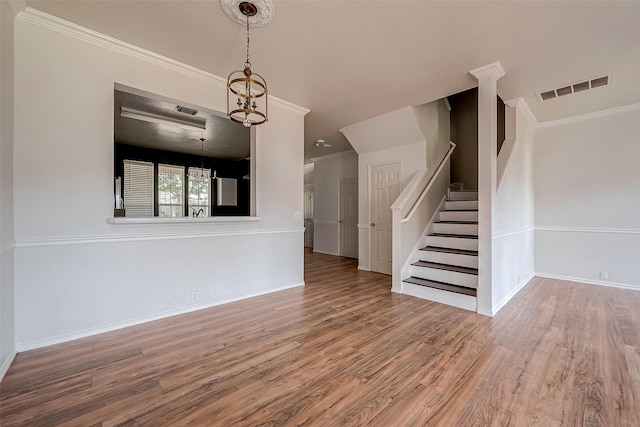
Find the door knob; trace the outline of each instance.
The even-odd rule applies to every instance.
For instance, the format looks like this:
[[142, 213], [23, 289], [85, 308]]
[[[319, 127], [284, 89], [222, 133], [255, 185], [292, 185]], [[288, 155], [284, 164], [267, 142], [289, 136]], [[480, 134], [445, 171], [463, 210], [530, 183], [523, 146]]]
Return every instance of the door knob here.
[[341, 223], [344, 221], [340, 220], [337, 222]]
[[371, 225], [371, 226], [375, 226], [376, 224], [372, 222]]

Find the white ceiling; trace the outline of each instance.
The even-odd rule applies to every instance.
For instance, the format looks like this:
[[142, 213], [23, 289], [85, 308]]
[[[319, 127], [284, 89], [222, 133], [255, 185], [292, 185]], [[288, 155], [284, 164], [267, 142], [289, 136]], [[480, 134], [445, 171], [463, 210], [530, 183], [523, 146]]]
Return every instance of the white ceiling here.
[[[498, 83], [498, 93], [506, 100], [523, 96], [539, 122], [543, 122], [640, 102], [640, 2], [527, 1], [352, 1], [276, 0], [274, 20], [267, 26], [251, 30], [251, 61], [253, 70], [266, 78], [271, 94], [310, 109], [305, 121], [305, 159], [348, 149], [349, 145], [338, 129], [405, 106], [416, 106], [474, 87], [476, 82], [468, 71], [499, 60], [507, 73]], [[245, 28], [231, 21], [223, 12], [218, 0], [122, 1], [26, 0], [29, 6], [223, 77], [242, 66], [245, 53]], [[604, 75], [613, 75], [610, 86], [543, 102], [536, 99], [536, 93]], [[333, 148], [319, 149], [314, 144], [317, 139], [324, 139]]]

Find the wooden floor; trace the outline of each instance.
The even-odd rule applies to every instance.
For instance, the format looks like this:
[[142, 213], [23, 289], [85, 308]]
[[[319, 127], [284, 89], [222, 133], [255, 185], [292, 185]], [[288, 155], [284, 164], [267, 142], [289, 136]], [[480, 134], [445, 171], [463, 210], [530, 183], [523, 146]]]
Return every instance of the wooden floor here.
[[306, 252], [306, 286], [133, 327], [64, 344], [19, 354], [0, 386], [0, 424], [4, 426], [183, 425], [210, 426], [424, 426], [550, 426], [554, 425], [615, 426], [640, 426], [640, 292], [536, 278], [493, 319], [409, 296], [391, 294], [389, 276], [357, 271], [353, 260]]

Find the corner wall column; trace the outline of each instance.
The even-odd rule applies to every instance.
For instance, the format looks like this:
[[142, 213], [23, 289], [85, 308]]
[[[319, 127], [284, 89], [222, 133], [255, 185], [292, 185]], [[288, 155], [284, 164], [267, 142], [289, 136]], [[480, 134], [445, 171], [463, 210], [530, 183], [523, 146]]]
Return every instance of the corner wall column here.
[[478, 221], [479, 225], [478, 242], [479, 274], [478, 279], [477, 312], [484, 315], [493, 316], [492, 281], [492, 213], [497, 184], [497, 80], [506, 74], [500, 62], [496, 62], [470, 71], [472, 75], [478, 79]]

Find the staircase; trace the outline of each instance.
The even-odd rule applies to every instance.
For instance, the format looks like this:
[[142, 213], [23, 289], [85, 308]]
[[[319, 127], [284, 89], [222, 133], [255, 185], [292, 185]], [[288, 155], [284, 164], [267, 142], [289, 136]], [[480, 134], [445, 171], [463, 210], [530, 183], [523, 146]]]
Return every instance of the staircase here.
[[433, 224], [433, 232], [426, 236], [426, 246], [417, 251], [418, 261], [411, 265], [411, 276], [403, 280], [403, 292], [415, 296], [469, 310], [476, 311], [476, 295], [478, 284], [478, 192], [460, 191], [450, 193], [445, 205], [445, 210], [439, 212], [437, 220]]

